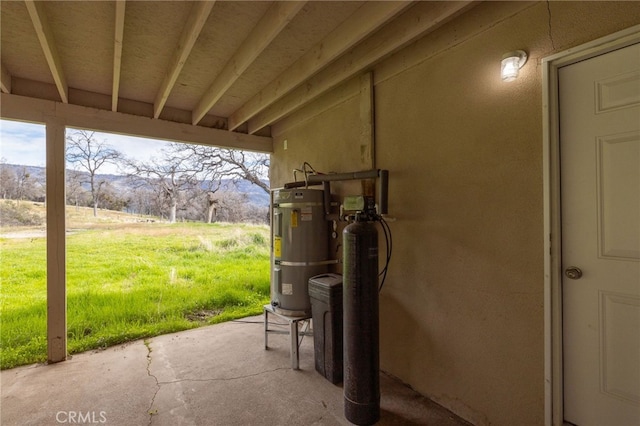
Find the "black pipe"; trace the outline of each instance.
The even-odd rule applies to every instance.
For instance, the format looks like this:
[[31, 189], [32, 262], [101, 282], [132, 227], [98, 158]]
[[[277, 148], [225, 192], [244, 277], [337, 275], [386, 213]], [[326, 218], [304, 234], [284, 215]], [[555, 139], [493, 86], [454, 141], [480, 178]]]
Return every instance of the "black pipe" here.
[[344, 364], [344, 377], [343, 382], [344, 392], [345, 418], [356, 425], [372, 425], [380, 419], [379, 358], [379, 335], [378, 266], [378, 246], [377, 231], [373, 223], [365, 221], [359, 216], [355, 222], [347, 226], [343, 232], [344, 256], [343, 278]]

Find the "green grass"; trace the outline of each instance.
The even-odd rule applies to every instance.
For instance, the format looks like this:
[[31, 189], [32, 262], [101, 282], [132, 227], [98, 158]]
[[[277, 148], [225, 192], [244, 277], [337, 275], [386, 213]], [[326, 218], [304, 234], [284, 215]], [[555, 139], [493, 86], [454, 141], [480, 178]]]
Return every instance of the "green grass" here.
[[[87, 230], [70, 233], [67, 237], [67, 310], [68, 350], [71, 354], [121, 343], [128, 341], [220, 322], [260, 313], [269, 296], [269, 265], [268, 228], [264, 226], [229, 224], [144, 224], [116, 224], [97, 230]], [[0, 365], [2, 369], [46, 360], [46, 242], [45, 238], [15, 239], [0, 239], [0, 281]]]

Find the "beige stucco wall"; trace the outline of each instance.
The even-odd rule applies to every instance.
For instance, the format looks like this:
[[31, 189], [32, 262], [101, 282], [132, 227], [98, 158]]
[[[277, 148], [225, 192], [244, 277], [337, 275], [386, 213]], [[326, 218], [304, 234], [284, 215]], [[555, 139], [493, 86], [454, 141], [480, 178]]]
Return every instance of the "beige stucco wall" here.
[[[478, 6], [376, 66], [374, 70], [375, 98], [376, 167], [390, 170], [390, 213], [398, 219], [391, 224], [395, 247], [388, 280], [380, 296], [381, 367], [468, 420], [479, 425], [544, 425], [544, 366], [542, 93], [541, 58], [639, 23], [640, 2], [608, 3], [575, 2], [503, 3], [488, 2]], [[272, 187], [292, 180], [291, 170], [307, 160], [319, 171], [350, 171], [365, 168], [361, 156], [358, 124], [361, 101], [356, 82], [337, 89], [354, 95], [327, 109], [331, 94], [286, 120], [286, 125], [274, 126], [275, 149], [272, 161]], [[499, 65], [502, 53], [521, 48], [531, 55], [518, 80], [506, 84], [499, 79]], [[336, 185], [338, 191], [353, 192], [357, 187], [346, 190]]]

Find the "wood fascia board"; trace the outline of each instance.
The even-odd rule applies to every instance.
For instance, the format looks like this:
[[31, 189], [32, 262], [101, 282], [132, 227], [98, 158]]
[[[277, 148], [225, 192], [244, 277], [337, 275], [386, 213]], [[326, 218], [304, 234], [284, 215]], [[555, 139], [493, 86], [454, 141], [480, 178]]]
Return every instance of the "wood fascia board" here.
[[46, 122], [51, 119], [59, 119], [67, 126], [76, 127], [148, 138], [181, 142], [268, 153], [272, 152], [273, 144], [271, 137], [250, 135], [224, 130], [174, 122], [111, 111], [9, 94], [0, 93], [0, 117], [4, 119], [42, 123]]
[[300, 1], [296, 2], [275, 2], [267, 11], [218, 75], [202, 97], [193, 112], [192, 124], [197, 124], [241, 75], [269, 45], [303, 7], [306, 2]]
[[11, 76], [7, 69], [5, 68], [4, 64], [0, 64], [0, 69], [1, 73], [0, 80], [0, 89], [5, 93], [11, 93]]
[[48, 64], [60, 96], [63, 103], [68, 103], [68, 87], [56, 46], [55, 41], [44, 10], [43, 1], [25, 0], [25, 4], [32, 21], [36, 33], [45, 57]]
[[185, 64], [215, 3], [216, 2], [211, 0], [195, 2], [190, 12], [174, 54], [172, 58], [167, 72], [162, 83], [159, 91], [156, 96], [154, 103], [154, 119], [159, 117], [172, 89], [176, 83], [177, 79]]
[[306, 80], [375, 31], [409, 5], [411, 2], [378, 2], [366, 3], [350, 16], [318, 44], [308, 51], [298, 60], [229, 117], [229, 128], [233, 130], [299, 86]]
[[441, 25], [473, 6], [473, 1], [463, 1], [461, 2], [426, 2], [417, 4], [422, 8], [417, 11], [412, 8], [352, 50], [335, 61], [313, 77], [309, 79], [305, 85], [300, 86], [276, 103], [259, 113], [249, 120], [248, 132], [252, 134], [262, 128], [272, 124], [353, 76], [428, 32], [433, 31]]
[[111, 107], [112, 111], [117, 111], [119, 92], [122, 54], [124, 30], [125, 10], [126, 5], [125, 0], [117, 0], [115, 3], [115, 23], [114, 46], [113, 72], [112, 89], [112, 105]]

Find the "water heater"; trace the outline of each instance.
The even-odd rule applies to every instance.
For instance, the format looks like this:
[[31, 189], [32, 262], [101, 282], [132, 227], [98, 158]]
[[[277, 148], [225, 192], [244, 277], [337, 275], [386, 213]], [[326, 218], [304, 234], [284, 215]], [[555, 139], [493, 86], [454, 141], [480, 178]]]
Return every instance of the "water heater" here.
[[308, 290], [308, 282], [311, 277], [328, 272], [328, 266], [331, 262], [328, 258], [329, 236], [328, 223], [324, 216], [324, 191], [315, 189], [282, 189], [274, 190], [272, 197], [272, 260], [271, 301], [275, 309], [283, 314], [295, 316], [310, 315], [311, 307]]

